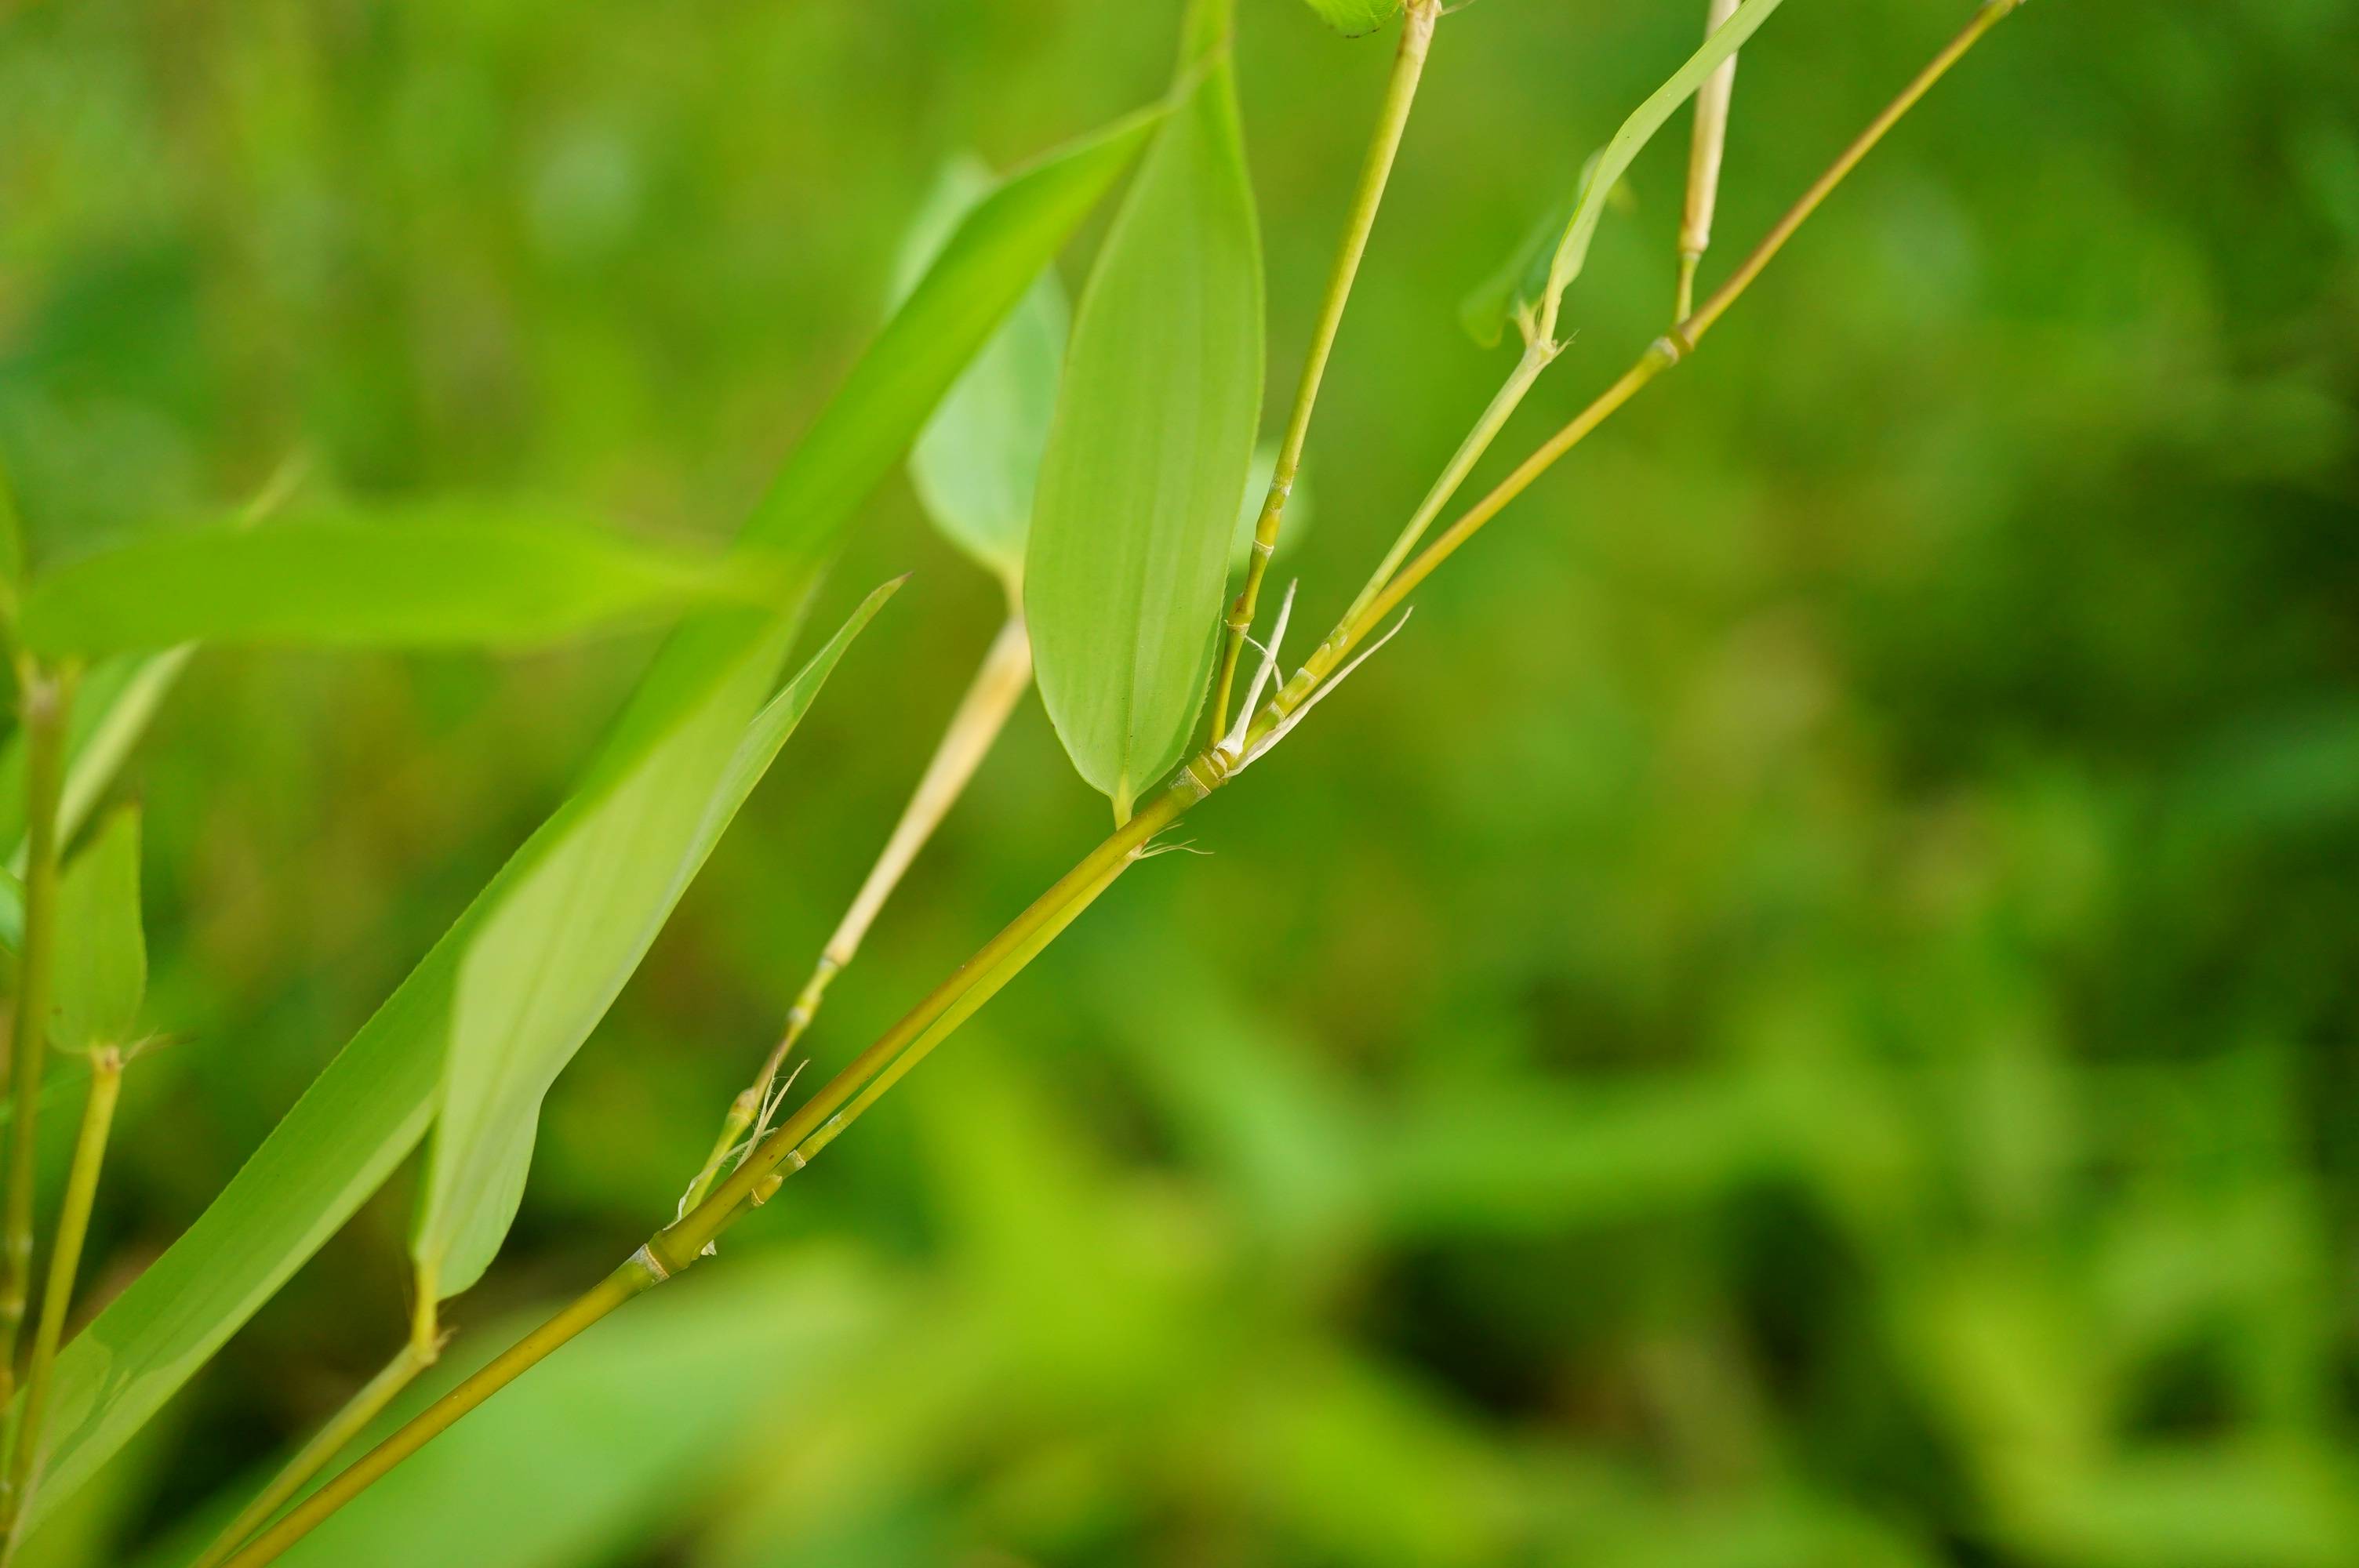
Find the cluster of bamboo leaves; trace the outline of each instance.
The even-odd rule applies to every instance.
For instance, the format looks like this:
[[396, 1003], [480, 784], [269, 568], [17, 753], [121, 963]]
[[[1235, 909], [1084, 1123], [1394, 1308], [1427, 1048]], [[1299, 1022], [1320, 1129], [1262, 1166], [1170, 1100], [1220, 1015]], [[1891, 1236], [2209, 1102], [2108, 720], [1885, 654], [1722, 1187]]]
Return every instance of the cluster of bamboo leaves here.
[[[12, 1415], [20, 1529], [91, 1477], [422, 1143], [406, 1370], [421, 1369], [442, 1343], [439, 1304], [478, 1281], [505, 1242], [527, 1176], [542, 1099], [639, 964], [679, 898], [855, 638], [894, 589], [884, 585], [789, 674], [807, 610], [864, 500], [906, 455], [916, 492], [941, 532], [1005, 586], [1015, 643], [1076, 770], [1124, 818], [1199, 745], [1222, 643], [1223, 597], [1245, 563], [1276, 456], [1257, 451], [1265, 373], [1263, 264], [1230, 47], [1234, 0], [1191, 0], [1171, 89], [1158, 102], [999, 180], [970, 158], [949, 166], [907, 240], [890, 319], [820, 416], [733, 546], [718, 552], [632, 537], [564, 510], [499, 503], [267, 504], [29, 574], [13, 546], [7, 622], [23, 690], [59, 694], [54, 722], [28, 718], [0, 768], [0, 799], [32, 803], [6, 830], [37, 858], [85, 838], [92, 811], [190, 656], [203, 646], [520, 649], [626, 624], [672, 623], [668, 640], [577, 784], [324, 1071], [198, 1222], [58, 1356]], [[135, 1043], [144, 976], [136, 816], [110, 816], [54, 882], [21, 851], [0, 890], [0, 935], [38, 968], [38, 931], [55, 934], [47, 1000], [19, 1022], [16, 1146], [38, 1131], [22, 1066], [39, 1038], [113, 1067]], [[1372, 604], [1558, 348], [1559, 313], [1611, 198], [1640, 150], [1781, 3], [1745, 0], [1593, 157], [1578, 186], [1465, 310], [1478, 339], [1516, 322], [1526, 347], [1516, 371], [1362, 594]], [[1056, 259], [1125, 174], [1129, 177], [1076, 303], [1068, 303]], [[695, 1198], [766, 1112], [783, 1046], [728, 1124]], [[1399, 12], [1398, 0], [1309, 0], [1341, 32], [1370, 31]], [[887, 876], [839, 954], [838, 968], [891, 883]], [[997, 719], [983, 722], [960, 762], [970, 773]], [[63, 1223], [52, 1278], [72, 1285]], [[1014, 957], [1019, 969], [1063, 925]]]

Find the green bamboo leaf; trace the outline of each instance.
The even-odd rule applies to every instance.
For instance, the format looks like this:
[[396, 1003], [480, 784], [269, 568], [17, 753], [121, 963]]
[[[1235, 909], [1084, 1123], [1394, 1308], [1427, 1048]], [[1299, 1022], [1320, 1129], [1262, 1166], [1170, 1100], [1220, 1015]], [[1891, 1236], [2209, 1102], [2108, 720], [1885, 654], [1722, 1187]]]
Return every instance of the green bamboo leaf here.
[[[67, 760], [57, 827], [61, 844], [74, 838], [146, 730], [195, 650], [185, 644], [159, 654], [114, 655], [93, 664], [77, 681], [67, 741]], [[21, 733], [12, 734], [0, 752], [0, 842], [13, 846], [7, 860], [11, 868], [21, 868], [24, 850], [24, 744]]]
[[[1184, 99], [1158, 135], [1115, 219], [1081, 302], [1041, 480], [1027, 563], [1025, 598], [1043, 700], [1077, 769], [1125, 815], [1134, 796], [1179, 761], [1204, 695], [1234, 527], [1252, 457], [1264, 372], [1262, 275], [1257, 223], [1244, 155], [1231, 62], [1218, 47], [1198, 63]], [[1226, 6], [1200, 4], [1189, 23], [1196, 49], [1217, 37]]]
[[1362, 35], [1380, 27], [1402, 9], [1402, 0], [1308, 0], [1310, 8], [1331, 26], [1347, 37]]
[[851, 642], [900, 584], [877, 589], [788, 686], [747, 724], [735, 692], [724, 687], [658, 756], [583, 817], [561, 851], [545, 858], [506, 891], [471, 936], [457, 973], [439, 1117], [410, 1249], [423, 1286], [444, 1297], [471, 1287], [495, 1256], [515, 1215], [528, 1168], [542, 1098], [633, 971], [669, 911], [802, 717]]
[[135, 807], [114, 811], [91, 845], [64, 868], [58, 886], [58, 943], [53, 980], [56, 1014], [53, 1036], [56, 1045], [71, 1052], [130, 1043], [147, 987], [147, 969], [140, 900], [140, 823]]
[[[314, 1083], [228, 1185], [188, 1230], [65, 1348], [51, 1392], [53, 1459], [28, 1512], [34, 1525], [110, 1457], [356, 1209], [424, 1136], [439, 1101], [462, 957], [490, 910], [640, 771], [666, 766], [663, 747], [688, 732], [718, 690], [741, 691], [748, 717], [775, 680], [794, 618], [734, 611], [698, 615], [672, 636], [575, 791]], [[947, 390], [1169, 112], [1161, 104], [1093, 135], [1011, 178], [974, 211], [806, 435], [742, 535], [806, 583], [816, 579], [864, 495], [890, 470]]]
[[129, 545], [70, 564], [37, 580], [25, 597], [22, 629], [28, 646], [44, 654], [86, 656], [191, 641], [338, 646], [527, 646], [620, 622], [645, 621], [700, 601], [756, 602], [774, 598], [773, 575], [745, 561], [633, 540], [557, 514], [437, 502], [371, 514], [321, 514], [250, 525], [235, 519], [148, 535]]
[[1524, 235], [1498, 270], [1468, 293], [1460, 306], [1460, 322], [1478, 346], [1487, 349], [1499, 345], [1508, 323], [1535, 309], [1545, 290], [1555, 249], [1576, 211], [1580, 196], [1597, 161], [1598, 154], [1592, 153], [1572, 192], [1558, 200]]
[[[947, 538], [1018, 592], [1036, 486], [1056, 400], [1069, 330], [1069, 306], [1053, 266], [1045, 268], [999, 330], [951, 389], [916, 441], [908, 464], [913, 485], [928, 515]], [[895, 284], [897, 297], [907, 295], [962, 218], [995, 186], [995, 178], [979, 158], [964, 154], [945, 165], [905, 241]]]
[[[58, 814], [59, 842], [70, 843], [142, 735], [194, 650], [185, 645], [157, 654], [122, 654], [97, 663], [78, 683], [68, 738], [67, 764]], [[25, 854], [23, 738], [16, 733], [0, 752], [0, 844], [14, 844], [0, 875], [0, 946], [13, 954], [20, 943], [23, 914], [21, 875]]]
[[1778, 6], [1783, 0], [1745, 0], [1661, 86], [1627, 117], [1610, 140], [1586, 160], [1572, 196], [1546, 215], [1499, 271], [1469, 295], [1461, 308], [1461, 322], [1480, 345], [1497, 344], [1506, 322], [1561, 294], [1581, 274], [1599, 222], [1608, 207], [1628, 200], [1624, 178], [1636, 157], [1719, 64], [1740, 49]]
[[1174, 107], [1164, 102], [1126, 117], [1010, 176], [966, 216], [792, 456], [745, 532], [747, 543], [765, 546], [799, 531], [816, 546], [832, 543], [859, 503], [903, 456], [949, 390]]

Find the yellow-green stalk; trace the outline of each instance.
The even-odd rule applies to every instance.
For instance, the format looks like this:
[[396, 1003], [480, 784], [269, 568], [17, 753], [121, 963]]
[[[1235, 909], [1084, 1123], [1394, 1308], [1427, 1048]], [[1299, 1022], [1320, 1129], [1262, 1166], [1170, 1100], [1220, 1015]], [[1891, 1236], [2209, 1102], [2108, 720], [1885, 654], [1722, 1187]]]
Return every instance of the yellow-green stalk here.
[[1266, 495], [1257, 521], [1242, 589], [1228, 615], [1212, 707], [1211, 733], [1216, 737], [1227, 730], [1235, 675], [1246, 638], [1255, 619], [1258, 596], [1281, 531], [1284, 512], [1297, 479], [1319, 390], [1409, 117], [1440, 13], [1440, 0], [1414, 0], [1406, 7], [1400, 40], [1384, 101], [1315, 325]]
[[994, 641], [892, 833], [788, 1011], [783, 1030], [754, 1080], [734, 1098], [707, 1159], [679, 1205], [683, 1213], [701, 1202], [731, 1156], [747, 1138], [761, 1136], [764, 1108], [770, 1103], [780, 1073], [815, 1019], [830, 983], [853, 958], [865, 935], [909, 867], [962, 793], [1032, 682], [1031, 647], [1019, 611], [1014, 611]]
[[125, 1054], [118, 1047], [107, 1046], [92, 1051], [90, 1085], [62, 1202], [25, 1384], [22, 1408], [9, 1464], [5, 1500], [0, 1500], [0, 1563], [13, 1559], [45, 1455], [42, 1447], [52, 1374], [72, 1295], [121, 1087]]
[[[1733, 54], [1711, 73], [1696, 94], [1690, 165], [1679, 244], [1675, 318], [1683, 319], [1691, 312], [1696, 275], [1710, 243], [1736, 67], [1736, 57]], [[1706, 35], [1723, 25], [1734, 11], [1740, 0], [1708, 0]]]
[[27, 756], [27, 854], [24, 876], [24, 924], [12, 1041], [15, 1111], [5, 1209], [0, 1209], [0, 1399], [13, 1394], [12, 1368], [30, 1288], [39, 1095], [44, 1066], [54, 961], [54, 925], [60, 849], [57, 830], [73, 680], [72, 670], [52, 671], [25, 658], [19, 664], [20, 710]]

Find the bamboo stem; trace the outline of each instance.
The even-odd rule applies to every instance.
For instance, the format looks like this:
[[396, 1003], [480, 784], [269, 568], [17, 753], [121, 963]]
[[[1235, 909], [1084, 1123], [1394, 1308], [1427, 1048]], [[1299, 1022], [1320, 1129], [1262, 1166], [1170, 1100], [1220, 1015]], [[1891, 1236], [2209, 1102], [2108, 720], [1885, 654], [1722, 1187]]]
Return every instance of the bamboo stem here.
[[37, 1168], [38, 1101], [44, 1066], [54, 962], [54, 924], [59, 854], [57, 823], [73, 680], [71, 671], [52, 675], [27, 659], [20, 662], [20, 702], [27, 745], [27, 839], [23, 938], [13, 1034], [15, 1112], [5, 1214], [0, 1216], [0, 1250], [5, 1250], [5, 1271], [0, 1271], [0, 1399], [12, 1394], [15, 1352], [29, 1294]]
[[1070, 919], [1072, 909], [1092, 900], [1136, 859], [1150, 838], [1170, 826], [1212, 786], [1196, 781], [1201, 757], [1171, 785], [1110, 835], [869, 1047], [789, 1115], [701, 1203], [647, 1243], [658, 1263], [674, 1273], [693, 1260], [761, 1182], [791, 1159], [798, 1145], [985, 980], [1005, 981], [1009, 957], [1027, 947], [1044, 929]]
[[242, 1542], [257, 1531], [364, 1431], [395, 1398], [436, 1360], [441, 1341], [431, 1343], [422, 1351], [414, 1337], [319, 1430], [219, 1534], [190, 1568], [218, 1568]]
[[[1737, 59], [1733, 54], [1709, 75], [1697, 92], [1689, 173], [1679, 244], [1679, 267], [1675, 318], [1683, 319], [1691, 313], [1696, 273], [1710, 244]], [[1708, 37], [1733, 16], [1740, 0], [1709, 0], [1705, 30]]]
[[1834, 189], [1907, 113], [1998, 22], [2024, 0], [1985, 0], [1973, 17], [1854, 139], [1753, 248], [1732, 275], [1702, 305], [1650, 345], [1624, 375], [1519, 466], [1342, 625], [1320, 651], [1305, 672], [1318, 678], [1374, 630], [1436, 568], [1590, 432], [1660, 373], [1686, 358]]
[[1756, 244], [1731, 276], [1681, 324], [1690, 342], [1700, 340], [1747, 288], [1805, 222], [1891, 128], [1998, 22], [2018, 7], [2024, 0], [1984, 0], [1971, 21], [1858, 135]]
[[71, 1300], [122, 1083], [124, 1057], [120, 1049], [109, 1046], [92, 1052], [90, 1085], [61, 1206], [15, 1437], [5, 1501], [0, 1501], [0, 1563], [13, 1559], [45, 1457], [42, 1443], [53, 1369]]
[[853, 959], [872, 925], [918, 855], [963, 792], [1032, 682], [1031, 649], [1020, 612], [1011, 612], [951, 719], [895, 828], [788, 1012], [783, 1032], [751, 1084], [734, 1098], [707, 1159], [682, 1201], [683, 1211], [696, 1206], [706, 1196], [729, 1156], [748, 1135], [760, 1136], [760, 1113], [780, 1072], [817, 1014], [829, 984]]
[[610, 1273], [604, 1280], [453, 1389], [263, 1531], [229, 1559], [225, 1568], [251, 1568], [271, 1562], [399, 1463], [556, 1349], [632, 1298], [669, 1278], [669, 1272], [656, 1267], [643, 1249]]
[[1228, 615], [1212, 705], [1211, 732], [1216, 738], [1226, 731], [1236, 669], [1256, 611], [1258, 595], [1280, 535], [1284, 511], [1295, 483], [1323, 375], [1404, 135], [1440, 13], [1440, 0], [1412, 0], [1406, 12], [1401, 36], [1386, 91], [1320, 309], [1264, 505], [1258, 518], [1242, 589]]
[[1454, 453], [1344, 614], [1348, 623], [1364, 611], [1461, 489], [1475, 465], [1487, 451], [1543, 372], [1561, 350], [1544, 329], [1531, 337], [1513, 370]]
[[[1020, 968], [1141, 855], [1152, 838], [1234, 775], [1239, 763], [1217, 745], [1192, 760], [1152, 802], [1120, 827], [755, 1148], [730, 1176], [679, 1220], [649, 1239], [621, 1269], [396, 1434], [232, 1561], [227, 1568], [259, 1568], [375, 1479], [527, 1368], [635, 1293], [690, 1266], [715, 1236], [762, 1204], [814, 1153]], [[1695, 345], [1842, 178], [1940, 77], [2020, 0], [1986, 0], [1973, 20], [1854, 142], [1702, 308], [1650, 346], [1631, 369], [1394, 577], [1375, 588], [1366, 606], [1349, 612], [1309, 662], [1255, 717], [1243, 754], [1278, 729], [1410, 590], [1549, 467]]]

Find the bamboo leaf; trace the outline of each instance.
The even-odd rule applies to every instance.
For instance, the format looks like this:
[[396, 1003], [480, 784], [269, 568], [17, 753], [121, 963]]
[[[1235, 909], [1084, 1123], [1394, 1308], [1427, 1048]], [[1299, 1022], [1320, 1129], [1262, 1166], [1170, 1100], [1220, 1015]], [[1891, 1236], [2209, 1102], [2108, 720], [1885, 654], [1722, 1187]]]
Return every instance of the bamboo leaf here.
[[1577, 209], [1580, 195], [1596, 164], [1597, 155], [1593, 152], [1573, 191], [1557, 200], [1526, 233], [1497, 271], [1467, 294], [1460, 307], [1460, 324], [1480, 348], [1495, 348], [1501, 341], [1507, 325], [1523, 314], [1535, 310], [1543, 295], [1556, 247]]
[[63, 869], [58, 889], [58, 946], [53, 983], [56, 1014], [53, 1039], [60, 1048], [76, 1051], [130, 1043], [147, 987], [147, 968], [140, 904], [140, 823], [136, 808], [123, 808], [111, 815], [92, 843]]
[[1745, 0], [1662, 85], [1625, 119], [1611, 139], [1586, 160], [1570, 202], [1551, 212], [1518, 248], [1500, 272], [1471, 293], [1460, 310], [1462, 324], [1478, 343], [1489, 348], [1498, 342], [1505, 322], [1526, 311], [1537, 312], [1548, 298], [1560, 297], [1581, 273], [1603, 211], [1624, 197], [1624, 179], [1637, 154], [1721, 62], [1739, 49], [1784, 0]]
[[[159, 654], [119, 655], [95, 664], [78, 685], [68, 741], [67, 763], [58, 814], [58, 834], [60, 844], [73, 838], [136, 743], [194, 650], [186, 645]], [[13, 734], [0, 756], [0, 842], [15, 845], [0, 875], [0, 947], [15, 953], [20, 942], [23, 913], [20, 874], [25, 854], [23, 740]]]
[[899, 585], [897, 580], [873, 592], [832, 639], [749, 724], [734, 685], [723, 687], [652, 760], [584, 817], [560, 850], [543, 859], [507, 890], [471, 937], [458, 968], [439, 1116], [411, 1249], [421, 1282], [445, 1297], [472, 1286], [495, 1257], [514, 1218], [529, 1164], [542, 1098], [630, 975], [678, 898], [818, 694], [848, 644]]
[[1377, 29], [1400, 11], [1402, 0], [1308, 0], [1310, 8], [1331, 26], [1346, 36], [1356, 36]]
[[[575, 791], [320, 1076], [224, 1190], [176, 1242], [67, 1346], [57, 1366], [50, 1428], [55, 1444], [45, 1484], [28, 1509], [35, 1524], [118, 1449], [375, 1189], [425, 1134], [439, 1098], [461, 959], [473, 933], [515, 884], [577, 832], [602, 802], [642, 769], [664, 765], [658, 753], [724, 685], [745, 692], [748, 715], [771, 683], [790, 635], [791, 618], [734, 611], [698, 615], [672, 636]], [[891, 469], [951, 384], [1169, 112], [1160, 104], [1089, 136], [1009, 178], [973, 212], [807, 434], [743, 535], [748, 544], [775, 554], [803, 580], [815, 580], [864, 496]]]
[[[908, 464], [913, 485], [929, 517], [948, 539], [1004, 580], [1017, 596], [1039, 468], [1057, 397], [1069, 331], [1069, 306], [1053, 266], [1044, 269], [1006, 320], [951, 389], [916, 441]], [[967, 154], [946, 164], [904, 243], [896, 287], [897, 295], [906, 294], [964, 214], [992, 190], [995, 179], [980, 159]]]
[[1134, 114], [1008, 177], [967, 215], [792, 456], [745, 532], [747, 542], [762, 546], [802, 529], [816, 545], [832, 542], [859, 503], [903, 455], [951, 386], [1174, 107], [1166, 102]]
[[[1027, 561], [1025, 599], [1044, 703], [1078, 771], [1126, 814], [1132, 798], [1178, 761], [1205, 693], [1230, 546], [1253, 449], [1263, 377], [1263, 301], [1259, 240], [1228, 55], [1216, 47], [1147, 154], [1083, 292], [1043, 469]], [[1226, 8], [1201, 5], [1190, 17], [1191, 48], [1205, 49]]]
[[[184, 645], [157, 654], [120, 654], [92, 664], [77, 683], [67, 744], [67, 760], [57, 827], [60, 843], [71, 840], [151, 721], [195, 649]], [[23, 816], [25, 759], [22, 735], [12, 734], [0, 756], [0, 841], [13, 845], [8, 862], [21, 867], [26, 824]]]
[[22, 628], [28, 645], [43, 654], [86, 656], [192, 641], [336, 646], [524, 646], [555, 640], [619, 622], [646, 621], [699, 601], [756, 602], [774, 597], [773, 574], [737, 560], [629, 539], [559, 514], [439, 502], [380, 514], [315, 514], [251, 526], [234, 519], [160, 534], [71, 564], [37, 580], [25, 597]]

